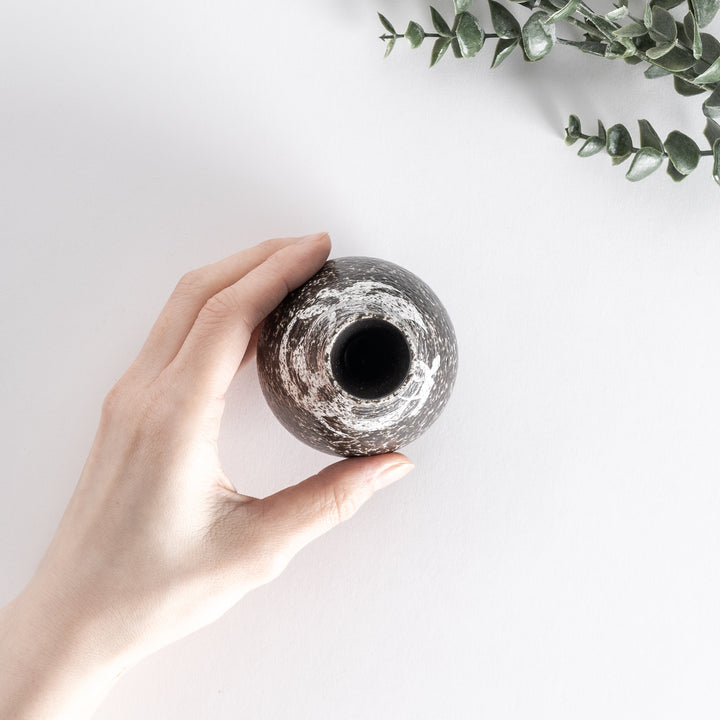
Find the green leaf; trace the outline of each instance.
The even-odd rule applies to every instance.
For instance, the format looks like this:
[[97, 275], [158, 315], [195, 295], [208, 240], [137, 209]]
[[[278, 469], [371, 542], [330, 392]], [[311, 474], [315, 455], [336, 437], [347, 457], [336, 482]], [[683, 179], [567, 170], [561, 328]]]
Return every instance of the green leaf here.
[[703, 51], [702, 46], [702, 39], [699, 27], [694, 15], [691, 13], [687, 13], [685, 20], [689, 19], [690, 29], [686, 28], [687, 35], [692, 39], [692, 52], [696, 60], [702, 58]]
[[473, 0], [454, 0], [455, 14], [459, 14], [467, 10], [472, 4]]
[[614, 35], [618, 37], [639, 37], [643, 35], [647, 32], [647, 28], [643, 24], [636, 22], [632, 22], [619, 28], [614, 31]]
[[644, 76], [649, 79], [655, 79], [666, 76], [672, 74], [671, 71], [667, 70], [656, 65], [650, 65], [644, 72]]
[[718, 184], [720, 184], [720, 139], [716, 139], [713, 145], [713, 177]]
[[457, 38], [451, 38], [451, 46], [453, 53], [456, 58], [462, 58], [463, 56], [461, 48]]
[[669, 10], [683, 3], [686, 0], [650, 0], [651, 7], [661, 7], [665, 9]]
[[[695, 64], [695, 59], [689, 51], [676, 46], [666, 54], [659, 58], [654, 60], [654, 63], [662, 68], [674, 73], [690, 69]], [[646, 72], [646, 77], [650, 76]]]
[[[547, 19], [542, 22], [546, 25], [551, 25], [572, 15], [578, 8], [581, 3], [581, 0], [568, 0], [568, 2], [555, 12], [550, 15]], [[626, 13], [627, 9], [625, 9]]]
[[477, 19], [471, 14], [467, 12], [463, 12], [458, 16], [459, 20], [457, 23], [456, 35], [463, 57], [473, 57], [482, 49], [485, 39], [485, 35], [484, 31], [480, 26]]
[[430, 8], [433, 25], [437, 33], [443, 37], [446, 38], [452, 37], [453, 34], [451, 28], [437, 10], [431, 6]]
[[679, 94], [687, 97], [705, 93], [706, 91], [702, 88], [687, 81], [675, 75], [673, 79], [674, 84], [674, 88]]
[[544, 21], [547, 17], [546, 13], [540, 11], [532, 14], [528, 19], [522, 28], [522, 36], [523, 46], [527, 59], [532, 62], [542, 59], [551, 51], [556, 41], [555, 29], [554, 25], [545, 26]]
[[430, 67], [433, 67], [444, 55], [451, 43], [451, 38], [444, 37], [440, 37], [434, 43], [431, 55]]
[[613, 10], [605, 14], [605, 19], [612, 22], [616, 21], [623, 18], [627, 16], [629, 11], [628, 7], [625, 5], [621, 5], [614, 10]]
[[634, 182], [644, 179], [655, 171], [661, 166], [663, 159], [663, 154], [654, 148], [648, 147], [642, 147], [635, 155], [626, 176], [627, 179]]
[[613, 160], [613, 164], [619, 164], [629, 157], [633, 150], [632, 139], [629, 132], [625, 126], [621, 124], [615, 124], [607, 131], [606, 150]]
[[642, 119], [638, 121], [640, 133], [640, 144], [641, 148], [651, 148], [663, 153], [664, 149], [663, 144], [659, 136], [649, 121]]
[[695, 78], [694, 82], [702, 84], [711, 84], [720, 81], [720, 56], [709, 68]]
[[704, 102], [702, 106], [703, 112], [706, 117], [711, 118], [720, 117], [720, 86], [718, 86]]
[[521, 34], [521, 30], [520, 25], [516, 18], [502, 5], [494, 0], [489, 0], [489, 4], [492, 24], [495, 31], [499, 38], [508, 39], [519, 38]]
[[607, 134], [604, 125], [601, 120], [598, 120], [598, 131], [597, 135], [604, 145], [606, 141]]
[[666, 139], [664, 144], [665, 150], [671, 162], [680, 173], [686, 175], [693, 171], [697, 166], [700, 158], [700, 150], [696, 143], [688, 136], [678, 131], [672, 131]]
[[605, 142], [600, 138], [596, 136], [591, 136], [586, 140], [577, 153], [581, 157], [589, 157], [598, 153], [605, 147]]
[[411, 20], [405, 32], [405, 36], [408, 40], [411, 48], [416, 48], [421, 45], [425, 37], [425, 33], [422, 27], [417, 23]]
[[647, 3], [644, 9], [643, 22], [647, 28], [651, 27], [652, 23], [652, 10], [653, 6], [649, 3]]
[[675, 46], [674, 42], [672, 43], [667, 43], [658, 45], [652, 48], [649, 48], [646, 52], [646, 56], [651, 59], [655, 60], [660, 58], [668, 54]]
[[707, 118], [706, 125], [704, 130], [704, 134], [711, 148], [713, 147], [716, 140], [720, 139], [720, 126], [717, 122], [710, 118]]
[[651, 10], [652, 19], [648, 31], [652, 39], [657, 43], [662, 44], [674, 42], [677, 38], [677, 29], [674, 17], [665, 9], [658, 7], [653, 7]]
[[600, 42], [586, 41], [566, 41], [566, 43], [575, 47], [587, 54], [603, 57], [605, 57], [605, 53], [606, 45]]
[[385, 16], [378, 12], [379, 19], [387, 31], [394, 35], [398, 34], [393, 26]]
[[566, 129], [566, 136], [565, 141], [567, 145], [572, 145], [579, 139], [581, 132], [581, 123], [579, 119], [576, 115], [571, 114], [569, 117], [568, 126]]
[[688, 176], [679, 172], [675, 167], [672, 162], [668, 161], [667, 169], [667, 173], [675, 182], [679, 182], [685, 179]]
[[491, 66], [491, 68], [496, 68], [507, 58], [519, 43], [519, 38], [500, 38], [497, 43]]
[[720, 8], [720, 0], [689, 0], [690, 7], [700, 27], [706, 27], [714, 18]]
[[393, 37], [386, 41], [386, 47], [384, 55], [384, 59], [388, 57], [392, 51], [396, 43], [396, 39], [397, 38]]
[[720, 42], [713, 35], [706, 33], [701, 33], [700, 35], [703, 47], [702, 60], [711, 65], [720, 55]]

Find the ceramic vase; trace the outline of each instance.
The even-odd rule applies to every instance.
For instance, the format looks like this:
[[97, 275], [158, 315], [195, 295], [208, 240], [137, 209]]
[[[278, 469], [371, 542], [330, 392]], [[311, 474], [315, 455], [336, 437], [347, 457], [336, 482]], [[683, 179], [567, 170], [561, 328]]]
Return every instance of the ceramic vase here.
[[287, 429], [305, 443], [323, 452], [343, 456], [370, 455], [394, 451], [413, 441], [436, 420], [449, 399], [456, 378], [458, 353], [455, 333], [448, 314], [434, 292], [419, 277], [392, 262], [370, 257], [344, 257], [328, 261], [316, 275], [294, 291], [265, 319], [258, 341], [257, 362], [260, 385], [272, 412]]

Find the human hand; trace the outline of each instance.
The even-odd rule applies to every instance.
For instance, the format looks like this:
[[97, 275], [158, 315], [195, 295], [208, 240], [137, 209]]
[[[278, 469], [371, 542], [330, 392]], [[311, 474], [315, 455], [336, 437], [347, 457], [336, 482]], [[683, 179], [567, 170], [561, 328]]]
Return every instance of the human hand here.
[[6, 718], [88, 717], [121, 672], [158, 649], [218, 618], [250, 591], [276, 577], [303, 546], [349, 517], [378, 489], [401, 477], [413, 466], [399, 453], [338, 461], [307, 480], [261, 500], [238, 493], [220, 465], [217, 442], [227, 389], [240, 365], [252, 355], [261, 321], [284, 297], [321, 268], [330, 251], [329, 236], [322, 234], [300, 239], [271, 240], [190, 273], [178, 283], [135, 361], [106, 397], [96, 437], [74, 493], [51, 544], [30, 584], [0, 615], [0, 716]]

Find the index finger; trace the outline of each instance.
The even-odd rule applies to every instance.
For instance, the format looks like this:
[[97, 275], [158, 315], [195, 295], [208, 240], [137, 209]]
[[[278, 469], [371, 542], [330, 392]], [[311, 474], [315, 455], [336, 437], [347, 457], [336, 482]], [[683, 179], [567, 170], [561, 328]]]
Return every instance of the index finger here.
[[330, 239], [327, 232], [307, 238], [277, 251], [235, 283], [214, 295], [205, 303], [179, 351], [166, 370], [172, 377], [172, 384], [179, 393], [216, 399], [224, 396], [242, 360], [254, 329], [284, 298], [288, 293], [301, 285], [321, 268], [330, 253]]

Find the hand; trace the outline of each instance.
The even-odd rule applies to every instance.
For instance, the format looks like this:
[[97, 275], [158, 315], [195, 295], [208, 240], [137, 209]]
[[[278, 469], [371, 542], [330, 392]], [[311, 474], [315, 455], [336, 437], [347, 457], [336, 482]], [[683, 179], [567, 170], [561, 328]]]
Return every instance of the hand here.
[[239, 366], [253, 354], [260, 322], [284, 297], [321, 268], [330, 250], [329, 236], [322, 234], [300, 239], [271, 240], [190, 273], [180, 280], [135, 361], [106, 397], [96, 437], [74, 493], [51, 544], [30, 584], [0, 615], [0, 717], [16, 718], [88, 717], [121, 672], [159, 648], [217, 619], [251, 590], [276, 577], [303, 546], [349, 517], [377, 490], [405, 474], [413, 465], [400, 453], [339, 461], [307, 480], [261, 500], [238, 493], [220, 465], [217, 444], [225, 394]]

